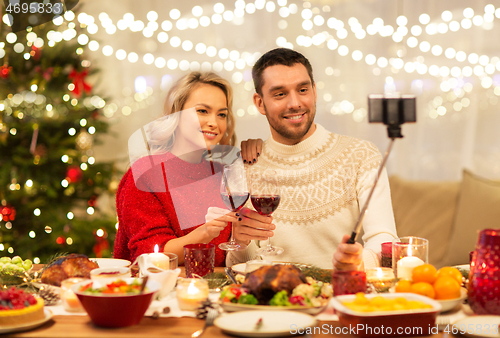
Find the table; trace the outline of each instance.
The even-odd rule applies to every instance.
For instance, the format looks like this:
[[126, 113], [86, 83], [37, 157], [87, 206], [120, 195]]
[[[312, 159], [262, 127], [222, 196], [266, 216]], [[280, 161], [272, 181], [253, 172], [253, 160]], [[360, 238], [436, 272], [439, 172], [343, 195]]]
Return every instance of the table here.
[[[177, 318], [171, 317], [154, 319], [150, 317], [144, 317], [139, 325], [121, 328], [104, 328], [98, 327], [93, 324], [88, 316], [54, 316], [52, 320], [37, 328], [30, 331], [9, 334], [9, 337], [26, 337], [57, 338], [62, 337], [66, 338], [101, 337], [146, 337], [150, 338], [161, 337], [190, 337], [192, 333], [204, 326], [204, 320], [189, 317]], [[318, 328], [316, 334], [302, 336], [304, 337], [355, 337], [351, 335], [335, 335], [335, 327], [342, 327], [341, 323], [330, 321], [319, 321], [317, 326]], [[202, 338], [234, 337], [224, 334], [218, 327], [212, 326], [207, 328]], [[322, 325], [327, 325], [329, 334], [322, 334], [320, 328], [325, 327]], [[434, 338], [449, 336], [444, 333], [440, 333], [432, 336]], [[223, 268], [216, 268], [216, 272], [223, 272]], [[184, 275], [184, 268], [181, 266], [181, 275]]]

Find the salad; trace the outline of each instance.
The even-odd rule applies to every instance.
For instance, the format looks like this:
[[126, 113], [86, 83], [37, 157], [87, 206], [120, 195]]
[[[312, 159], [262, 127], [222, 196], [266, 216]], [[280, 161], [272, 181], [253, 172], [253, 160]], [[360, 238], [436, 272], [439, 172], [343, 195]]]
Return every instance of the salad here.
[[[288, 294], [286, 290], [278, 291], [270, 300], [268, 305], [273, 306], [302, 306], [319, 307], [325, 305], [328, 299], [332, 297], [333, 293], [331, 284], [317, 281], [310, 277], [306, 277], [307, 283], [301, 284], [294, 288], [291, 294]], [[226, 303], [250, 304], [257, 305], [258, 301], [254, 295], [247, 289], [237, 285], [233, 284], [223, 288], [220, 298], [221, 302]]]
[[[134, 280], [129, 284], [123, 280], [119, 279], [101, 287], [94, 288], [92, 282], [88, 284], [84, 285], [80, 287], [79, 291], [92, 294], [139, 294], [141, 290], [141, 282], [138, 280]], [[144, 290], [147, 291], [147, 288]]]

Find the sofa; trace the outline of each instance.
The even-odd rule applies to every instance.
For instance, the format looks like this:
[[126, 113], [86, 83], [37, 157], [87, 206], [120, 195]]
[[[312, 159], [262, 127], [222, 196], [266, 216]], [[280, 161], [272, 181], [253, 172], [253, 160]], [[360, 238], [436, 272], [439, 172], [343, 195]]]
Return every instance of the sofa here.
[[488, 228], [500, 229], [500, 181], [493, 181], [478, 176], [465, 169], [461, 181], [414, 181], [395, 176], [389, 178], [393, 208], [398, 236], [415, 236], [429, 239], [429, 262], [437, 267], [465, 264], [469, 264], [469, 253], [474, 250], [480, 230]]

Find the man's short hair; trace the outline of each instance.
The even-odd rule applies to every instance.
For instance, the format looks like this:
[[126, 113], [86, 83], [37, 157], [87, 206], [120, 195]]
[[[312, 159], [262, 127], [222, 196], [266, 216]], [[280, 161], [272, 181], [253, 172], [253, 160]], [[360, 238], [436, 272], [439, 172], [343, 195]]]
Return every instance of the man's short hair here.
[[267, 52], [258, 59], [252, 69], [252, 75], [256, 92], [260, 95], [262, 95], [262, 88], [264, 84], [263, 81], [262, 74], [266, 68], [276, 65], [282, 65], [290, 67], [298, 63], [302, 64], [306, 68], [312, 84], [314, 84], [313, 73], [312, 67], [308, 59], [300, 53], [287, 48], [277, 48]]

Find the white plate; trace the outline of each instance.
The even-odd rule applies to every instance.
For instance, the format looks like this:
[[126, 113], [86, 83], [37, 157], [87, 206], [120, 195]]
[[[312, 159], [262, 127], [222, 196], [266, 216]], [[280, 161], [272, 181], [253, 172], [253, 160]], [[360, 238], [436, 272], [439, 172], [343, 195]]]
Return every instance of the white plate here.
[[130, 266], [131, 262], [127, 260], [122, 259], [106, 258], [90, 258], [90, 259], [98, 264], [100, 268], [105, 268], [122, 267], [126, 267]]
[[12, 326], [5, 327], [0, 327], [0, 334], [10, 333], [15, 332], [19, 332], [29, 330], [37, 327], [40, 326], [48, 321], [52, 318], [52, 312], [48, 309], [44, 308], [44, 318], [38, 321], [29, 323]]
[[450, 326], [450, 330], [454, 330], [453, 333], [458, 333], [468, 337], [474, 337], [472, 338], [481, 337], [496, 338], [500, 337], [499, 329], [500, 321], [500, 316], [486, 315], [479, 315], [475, 316], [470, 316], [462, 319], [453, 324], [453, 326]]
[[[294, 331], [303, 330], [316, 324], [316, 320], [310, 315], [302, 313], [290, 311], [242, 311], [221, 316], [215, 320], [214, 325], [218, 327], [223, 331], [230, 334], [245, 337], [279, 337], [292, 335]], [[258, 329], [255, 328], [255, 324], [262, 318], [262, 326]]]
[[453, 309], [463, 302], [464, 299], [467, 298], [467, 289], [463, 288], [461, 288], [461, 296], [457, 298], [453, 299], [445, 300], [435, 300], [440, 303], [442, 307], [441, 312], [444, 312], [449, 311]]
[[329, 303], [325, 303], [325, 305], [317, 307], [307, 306], [281, 306], [259, 305], [243, 304], [227, 302], [219, 302], [220, 306], [227, 312], [252, 311], [268, 311], [272, 312], [281, 311], [292, 311], [305, 313], [309, 314], [314, 315], [318, 314], [324, 310]]

